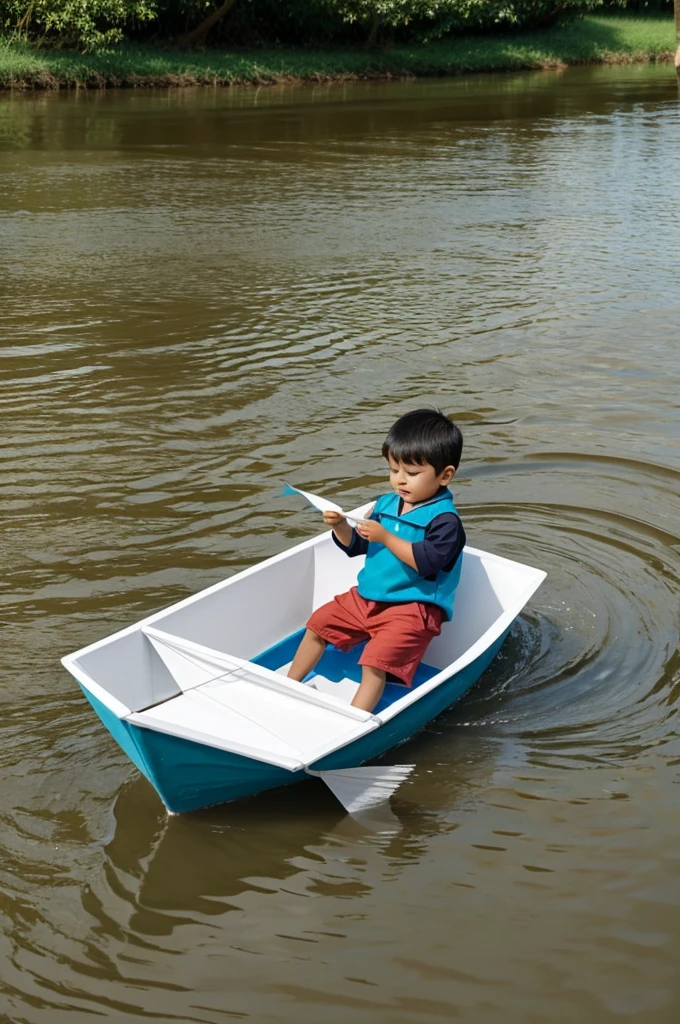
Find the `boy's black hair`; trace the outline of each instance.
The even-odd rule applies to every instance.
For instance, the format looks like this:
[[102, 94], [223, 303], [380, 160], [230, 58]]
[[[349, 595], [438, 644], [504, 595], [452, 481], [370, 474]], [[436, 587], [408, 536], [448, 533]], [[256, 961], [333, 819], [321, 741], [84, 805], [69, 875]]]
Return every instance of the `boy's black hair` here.
[[417, 465], [431, 464], [438, 475], [450, 464], [457, 470], [461, 458], [463, 439], [461, 431], [451, 420], [440, 411], [435, 409], [419, 409], [401, 416], [390, 429], [382, 448], [382, 453], [385, 458], [391, 457], [394, 461]]

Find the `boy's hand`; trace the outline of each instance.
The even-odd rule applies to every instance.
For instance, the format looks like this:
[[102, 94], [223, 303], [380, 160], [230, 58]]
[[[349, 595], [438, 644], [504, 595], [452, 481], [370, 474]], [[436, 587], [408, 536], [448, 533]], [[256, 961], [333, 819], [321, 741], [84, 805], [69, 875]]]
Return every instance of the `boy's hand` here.
[[336, 538], [346, 549], [351, 545], [353, 533], [352, 529], [346, 520], [345, 515], [340, 512], [333, 510], [325, 510], [323, 514], [324, 523], [332, 528]]
[[363, 520], [357, 523], [356, 531], [360, 536], [373, 543], [383, 543], [388, 532], [377, 520]]
[[397, 536], [389, 531], [376, 520], [359, 521], [356, 528], [356, 533], [370, 542], [383, 544], [394, 555], [401, 561], [417, 571], [417, 566], [413, 553], [413, 544]]
[[323, 512], [323, 520], [326, 525], [333, 527], [346, 522], [346, 517], [337, 511], [330, 510]]

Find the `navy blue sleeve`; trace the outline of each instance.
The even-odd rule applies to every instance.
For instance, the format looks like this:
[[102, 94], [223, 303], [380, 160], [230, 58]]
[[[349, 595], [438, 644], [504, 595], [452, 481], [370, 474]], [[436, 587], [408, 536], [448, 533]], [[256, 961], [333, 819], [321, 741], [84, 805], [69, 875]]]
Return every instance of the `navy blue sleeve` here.
[[353, 529], [350, 543], [347, 547], [341, 543], [333, 532], [332, 536], [335, 544], [350, 557], [354, 557], [360, 555], [365, 555], [368, 550], [368, 540], [358, 535], [355, 529]]
[[418, 573], [426, 578], [434, 577], [439, 571], [451, 572], [466, 543], [466, 535], [460, 519], [455, 513], [448, 512], [434, 518], [427, 528], [424, 540], [412, 543], [413, 553]]

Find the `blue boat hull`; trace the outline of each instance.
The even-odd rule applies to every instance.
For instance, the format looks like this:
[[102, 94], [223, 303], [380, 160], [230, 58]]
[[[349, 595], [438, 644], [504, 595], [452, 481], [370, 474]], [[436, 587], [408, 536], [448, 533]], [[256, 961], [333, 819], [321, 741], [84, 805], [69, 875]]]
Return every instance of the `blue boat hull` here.
[[[308, 777], [304, 771], [295, 772], [213, 747], [137, 726], [120, 719], [83, 687], [85, 695], [112, 736], [154, 787], [170, 812], [180, 813], [230, 801], [296, 782]], [[379, 728], [309, 766], [315, 771], [354, 767], [376, 758], [412, 736], [454, 703], [473, 686], [497, 654], [507, 634], [506, 632], [474, 662], [421, 697]]]

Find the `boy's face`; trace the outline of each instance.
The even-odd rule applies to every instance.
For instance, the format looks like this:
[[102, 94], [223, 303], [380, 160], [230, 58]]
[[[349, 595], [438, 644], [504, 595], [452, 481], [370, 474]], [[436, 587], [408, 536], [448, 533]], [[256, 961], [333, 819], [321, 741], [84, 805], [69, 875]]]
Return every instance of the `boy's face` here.
[[396, 461], [388, 457], [391, 486], [395, 491], [406, 503], [413, 504], [427, 500], [435, 495], [441, 486], [447, 486], [455, 473], [455, 468], [451, 466], [446, 467], [441, 473], [437, 473], [431, 464], [410, 464]]

